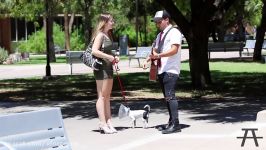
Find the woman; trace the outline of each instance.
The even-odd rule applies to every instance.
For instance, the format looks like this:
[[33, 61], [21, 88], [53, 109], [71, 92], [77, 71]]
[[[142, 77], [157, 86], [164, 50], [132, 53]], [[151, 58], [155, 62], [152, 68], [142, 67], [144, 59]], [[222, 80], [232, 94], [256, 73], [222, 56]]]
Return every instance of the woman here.
[[98, 71], [94, 70], [94, 76], [96, 80], [98, 99], [96, 105], [96, 107], [98, 115], [100, 121], [99, 126], [101, 133], [110, 134], [115, 133], [118, 131], [112, 126], [111, 121], [110, 96], [111, 94], [113, 83], [113, 63], [117, 63], [120, 59], [112, 54], [113, 46], [112, 33], [112, 29], [114, 24], [114, 20], [111, 14], [107, 13], [106, 13], [99, 15], [99, 21], [92, 38], [93, 43], [92, 48], [92, 54], [97, 57], [102, 59], [102, 65]]

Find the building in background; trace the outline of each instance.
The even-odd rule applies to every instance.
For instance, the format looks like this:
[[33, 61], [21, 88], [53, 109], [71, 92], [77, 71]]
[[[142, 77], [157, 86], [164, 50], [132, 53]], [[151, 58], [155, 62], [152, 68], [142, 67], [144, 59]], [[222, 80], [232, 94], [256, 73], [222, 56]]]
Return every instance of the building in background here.
[[[43, 27], [43, 19], [41, 16], [39, 19], [35, 21], [36, 23], [37, 21], [38, 26], [35, 26], [33, 22], [29, 22], [24, 19], [16, 18], [0, 18], [0, 47], [1, 47], [5, 48], [8, 52], [9, 53], [13, 53], [15, 50], [14, 46], [12, 46], [17, 44], [14, 44], [20, 41], [26, 41], [28, 40], [28, 36], [39, 30]], [[59, 24], [64, 30], [64, 16], [59, 14], [58, 16], [54, 17], [54, 23], [55, 23]], [[76, 15], [74, 21], [73, 26], [78, 26], [82, 24], [82, 16], [80, 15]]]

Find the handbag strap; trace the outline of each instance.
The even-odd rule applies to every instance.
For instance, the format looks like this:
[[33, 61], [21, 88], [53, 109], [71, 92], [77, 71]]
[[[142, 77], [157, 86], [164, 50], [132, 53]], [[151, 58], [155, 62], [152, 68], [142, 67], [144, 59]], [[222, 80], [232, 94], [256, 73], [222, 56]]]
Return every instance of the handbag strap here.
[[[101, 52], [103, 48], [104, 49], [105, 36], [103, 36], [103, 39], [100, 49]], [[93, 38], [93, 41], [92, 39], [87, 48], [88, 50], [88, 48], [92, 49], [92, 46], [94, 42], [95, 38]]]

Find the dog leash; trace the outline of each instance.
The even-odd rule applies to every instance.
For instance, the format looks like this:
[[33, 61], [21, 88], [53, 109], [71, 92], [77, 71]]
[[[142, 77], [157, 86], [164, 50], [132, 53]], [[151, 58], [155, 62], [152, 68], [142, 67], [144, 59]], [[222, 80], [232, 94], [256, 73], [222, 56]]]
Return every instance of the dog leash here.
[[126, 103], [126, 101], [125, 92], [123, 91], [125, 91], [121, 80], [118, 72], [119, 71], [121, 70], [119, 68], [117, 62], [112, 63], [114, 64], [116, 74], [117, 78], [117, 79], [119, 83], [121, 94], [125, 103]]

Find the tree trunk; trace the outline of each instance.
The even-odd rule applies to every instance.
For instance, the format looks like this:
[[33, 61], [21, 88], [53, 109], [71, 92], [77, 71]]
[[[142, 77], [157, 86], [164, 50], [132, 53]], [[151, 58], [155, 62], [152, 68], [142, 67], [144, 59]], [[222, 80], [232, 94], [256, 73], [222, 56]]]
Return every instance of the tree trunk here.
[[192, 29], [192, 34], [190, 35], [193, 35], [189, 41], [192, 41], [189, 53], [190, 61], [190, 72], [192, 80], [193, 87], [196, 89], [202, 89], [207, 86], [207, 85], [212, 83], [209, 69], [208, 54], [207, 50], [208, 44], [208, 28], [202, 24], [195, 24], [195, 25]]
[[64, 12], [64, 26], [65, 40], [65, 48], [66, 50], [70, 50], [70, 40], [69, 25], [69, 21], [68, 12]]
[[253, 57], [253, 61], [261, 61], [261, 56], [263, 55], [261, 55], [263, 43], [264, 41], [265, 29], [262, 28], [264, 27], [259, 27], [257, 28], [256, 41], [254, 51]]
[[[50, 16], [48, 20], [49, 26], [47, 27], [50, 27], [48, 35], [49, 37], [48, 36], [49, 40], [49, 50], [50, 62], [56, 62], [56, 60], [54, 48], [53, 33], [53, 18], [51, 17]], [[44, 15], [43, 20], [44, 26], [43, 26], [45, 30], [46, 33], [46, 26], [47, 26], [46, 22], [46, 18]]]
[[50, 62], [56, 62], [55, 51], [54, 46], [53, 31], [53, 24], [54, 20], [53, 17], [50, 16], [48, 20], [49, 25], [50, 29], [48, 34], [50, 42], [49, 40], [49, 48], [50, 56], [49, 54], [50, 58]]
[[256, 41], [255, 47], [254, 50], [253, 60], [256, 61], [261, 61], [261, 53], [262, 47], [264, 40], [265, 33], [266, 29], [266, 0], [263, 0], [263, 4], [264, 3], [262, 14], [263, 13], [260, 26], [257, 28]]
[[52, 13], [53, 12], [51, 6], [53, 6], [53, 5], [52, 1], [48, 0], [47, 2], [48, 7], [47, 10], [48, 8], [47, 13], [49, 14], [45, 14], [49, 16], [48, 17], [47, 24], [46, 23], [46, 16], [43, 17], [44, 24], [45, 30], [47, 25], [49, 27], [48, 32], [49, 30], [49, 32], [47, 36], [49, 37], [46, 37], [50, 40], [48, 41], [49, 45], [49, 62], [56, 62], [55, 51], [54, 46], [53, 31], [53, 25], [54, 19]]
[[73, 13], [72, 12], [71, 17], [69, 23], [69, 33], [71, 34], [72, 33], [72, 29], [75, 17], [75, 14]]
[[84, 8], [84, 22], [85, 42], [86, 46], [88, 46], [90, 42], [92, 33], [92, 27], [91, 18], [92, 20], [91, 8], [93, 0], [84, 0], [85, 5]]

